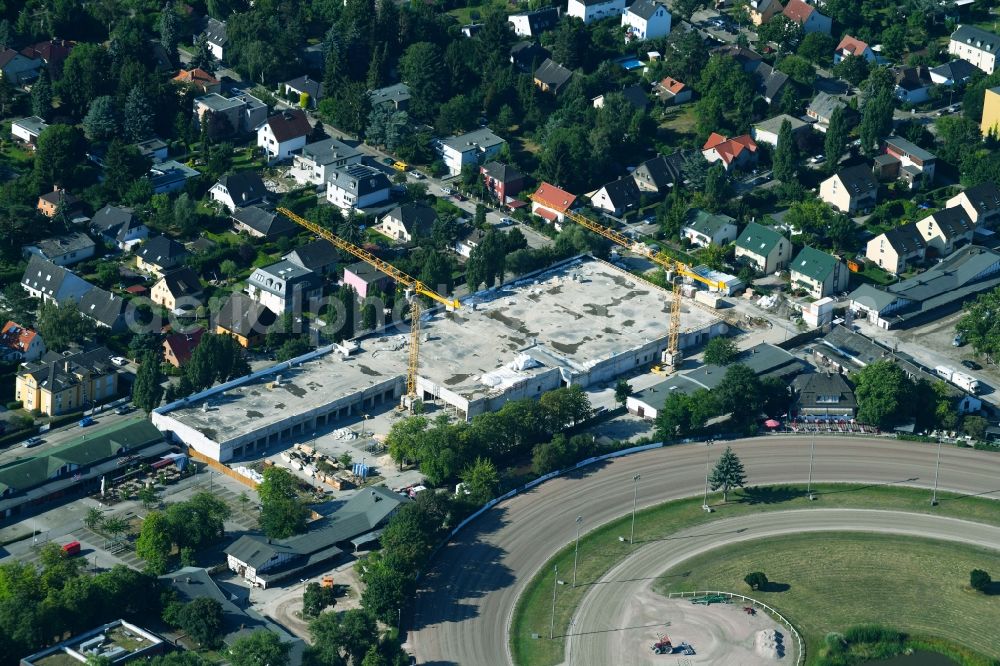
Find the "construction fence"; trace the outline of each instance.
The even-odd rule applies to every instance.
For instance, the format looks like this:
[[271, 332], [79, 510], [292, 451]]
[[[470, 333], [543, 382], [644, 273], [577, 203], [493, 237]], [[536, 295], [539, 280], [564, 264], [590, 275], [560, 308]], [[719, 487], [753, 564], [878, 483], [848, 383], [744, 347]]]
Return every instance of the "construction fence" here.
[[239, 473], [227, 466], [211, 458], [200, 453], [193, 448], [189, 447], [187, 453], [192, 459], [205, 464], [213, 470], [230, 477], [248, 486], [252, 489], [256, 489], [259, 484], [250, 478]]

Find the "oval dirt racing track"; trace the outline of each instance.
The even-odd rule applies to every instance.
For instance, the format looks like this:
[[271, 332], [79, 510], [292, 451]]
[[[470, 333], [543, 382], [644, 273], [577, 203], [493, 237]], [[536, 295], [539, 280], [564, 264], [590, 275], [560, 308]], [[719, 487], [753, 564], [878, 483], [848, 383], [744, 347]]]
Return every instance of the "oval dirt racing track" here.
[[[484, 666], [509, 664], [507, 632], [513, 607], [521, 590], [546, 561], [575, 537], [575, 516], [583, 516], [585, 532], [631, 511], [633, 492], [632, 476], [642, 474], [638, 495], [640, 507], [698, 494], [704, 488], [707, 454], [706, 445], [696, 443], [663, 448], [603, 462], [552, 480], [500, 504], [481, 516], [438, 552], [420, 584], [407, 640], [419, 664]], [[904, 441], [842, 437], [817, 437], [813, 480], [820, 482], [851, 482], [932, 487], [937, 446]], [[811, 437], [773, 436], [716, 443], [710, 450], [713, 461], [727, 444], [742, 458], [750, 484], [804, 483], [808, 474]], [[1000, 499], [1000, 456], [988, 452], [942, 447], [939, 488], [956, 492]]]

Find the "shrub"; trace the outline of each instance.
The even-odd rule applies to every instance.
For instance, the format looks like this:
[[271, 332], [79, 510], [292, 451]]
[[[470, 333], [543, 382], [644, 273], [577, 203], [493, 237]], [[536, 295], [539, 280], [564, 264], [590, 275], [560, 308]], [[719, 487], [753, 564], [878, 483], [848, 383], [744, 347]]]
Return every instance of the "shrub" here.
[[23, 405], [22, 401], [13, 401], [6, 403], [6, 408], [9, 410], [15, 410], [22, 409]]
[[975, 569], [970, 572], [970, 586], [974, 589], [981, 592], [985, 592], [987, 588], [991, 585], [991, 577], [988, 572], [980, 569]]
[[753, 572], [745, 576], [744, 580], [749, 587], [753, 590], [762, 590], [768, 583], [767, 576], [762, 572]]

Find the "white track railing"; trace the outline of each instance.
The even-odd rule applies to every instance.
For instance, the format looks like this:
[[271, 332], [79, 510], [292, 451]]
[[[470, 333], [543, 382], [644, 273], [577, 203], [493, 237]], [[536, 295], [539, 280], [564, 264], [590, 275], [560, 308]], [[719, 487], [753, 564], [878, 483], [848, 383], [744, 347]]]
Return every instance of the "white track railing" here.
[[794, 637], [796, 642], [796, 665], [805, 664], [805, 648], [804, 643], [798, 631], [783, 615], [768, 605], [755, 599], [740, 594], [722, 591], [694, 591], [692, 592], [668, 592], [668, 598], [677, 598], [711, 596], [716, 595], [751, 603], [755, 607], [762, 608], [775, 619], [785, 626]]

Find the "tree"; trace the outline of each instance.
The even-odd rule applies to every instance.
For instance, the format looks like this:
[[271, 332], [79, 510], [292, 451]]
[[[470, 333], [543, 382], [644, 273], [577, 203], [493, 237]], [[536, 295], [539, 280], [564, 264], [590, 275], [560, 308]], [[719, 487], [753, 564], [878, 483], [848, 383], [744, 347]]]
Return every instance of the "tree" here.
[[619, 379], [615, 387], [615, 402], [619, 404], [620, 407], [625, 407], [628, 398], [631, 394], [633, 390], [632, 386], [624, 379]]
[[283, 642], [275, 633], [261, 629], [240, 637], [232, 643], [228, 651], [228, 661], [233, 666], [289, 666], [289, 659], [290, 643]]
[[692, 397], [679, 391], [669, 393], [662, 408], [657, 412], [656, 423], [656, 437], [664, 442], [680, 437], [685, 437], [693, 431], [693, 421], [692, 416], [694, 405]]
[[146, 352], [140, 360], [133, 387], [132, 402], [141, 409], [149, 413], [159, 405], [163, 395], [162, 383], [164, 379], [160, 369], [160, 361], [159, 356], [151, 352]]
[[129, 523], [119, 516], [112, 516], [103, 521], [103, 530], [113, 538], [111, 539], [116, 541], [119, 536], [128, 532], [129, 530]]
[[745, 576], [744, 581], [752, 590], [762, 590], [767, 586], [768, 582], [767, 576], [762, 572], [753, 572]]
[[178, 15], [174, 10], [172, 5], [168, 2], [162, 7], [159, 18], [157, 22], [157, 29], [159, 33], [160, 41], [168, 56], [172, 61], [177, 57], [177, 44], [178, 46], [180, 28]]
[[424, 41], [411, 44], [399, 59], [399, 69], [403, 80], [410, 88], [411, 96], [409, 112], [426, 122], [434, 119], [439, 103], [448, 96], [443, 84], [442, 71], [442, 55], [439, 47], [433, 43]]
[[746, 474], [742, 463], [731, 447], [727, 447], [713, 469], [709, 478], [710, 488], [714, 491], [722, 488], [724, 496], [723, 503], [728, 502], [728, 491], [735, 487], [743, 487], [746, 481]]
[[148, 138], [152, 131], [153, 114], [145, 95], [140, 88], [134, 87], [130, 91], [126, 99], [123, 113], [122, 128], [127, 140], [134, 143]]
[[789, 53], [795, 51], [802, 39], [803, 33], [801, 26], [783, 15], [778, 15], [757, 28], [757, 33], [761, 43], [773, 43], [777, 45], [780, 53]]
[[981, 592], [986, 592], [990, 587], [992, 583], [991, 577], [988, 572], [980, 569], [973, 569], [970, 573], [970, 586], [975, 590]]
[[174, 202], [173, 209], [173, 219], [174, 223], [183, 234], [187, 235], [193, 232], [198, 222], [197, 209], [197, 203], [191, 199], [187, 193], [183, 191]]
[[336, 602], [333, 587], [324, 587], [314, 581], [306, 585], [303, 595], [303, 615], [310, 618], [316, 617], [327, 607], [332, 605]]
[[34, 173], [36, 188], [40, 190], [51, 190], [54, 184], [70, 185], [75, 182], [77, 169], [86, 162], [86, 141], [81, 130], [70, 125], [56, 124], [48, 127], [39, 136], [35, 151]]
[[773, 157], [773, 172], [775, 177], [784, 183], [793, 182], [797, 177], [797, 149], [789, 120], [785, 119], [782, 123], [779, 132], [775, 151]]
[[816, 73], [814, 65], [804, 58], [796, 55], [788, 55], [783, 57], [778, 61], [776, 69], [788, 75], [792, 81], [809, 89], [813, 87], [816, 77]]
[[91, 101], [87, 113], [83, 119], [82, 126], [87, 137], [93, 141], [103, 141], [114, 137], [118, 131], [117, 107], [112, 96], [100, 96]]
[[173, 543], [171, 537], [169, 523], [163, 513], [155, 511], [149, 513], [145, 518], [138, 538], [135, 545], [135, 551], [137, 556], [146, 561], [146, 570], [156, 575], [161, 575], [166, 572]]
[[475, 461], [463, 470], [461, 477], [465, 489], [471, 502], [476, 505], [481, 505], [493, 498], [496, 494], [500, 484], [499, 475], [493, 461], [478, 456]]
[[58, 305], [51, 301], [43, 301], [40, 306], [37, 321], [37, 329], [44, 339], [49, 350], [60, 352], [65, 350], [73, 343], [78, 343], [92, 336], [94, 327], [92, 321], [84, 317], [72, 303]]
[[95, 507], [91, 507], [88, 511], [84, 519], [84, 523], [87, 528], [93, 530], [97, 530], [104, 520], [104, 516], [102, 511]]
[[393, 424], [386, 438], [385, 443], [392, 458], [398, 464], [401, 470], [404, 463], [418, 461], [419, 453], [422, 447], [422, 437], [429, 425], [427, 419], [421, 416], [415, 416], [397, 421]]
[[298, 499], [297, 482], [289, 470], [278, 467], [270, 467], [264, 470], [263, 480], [257, 489], [261, 506], [260, 525], [266, 536], [273, 539], [281, 539], [306, 531], [306, 509]]
[[824, 140], [824, 147], [826, 158], [823, 170], [830, 175], [837, 170], [841, 158], [846, 150], [849, 129], [845, 120], [843, 107], [838, 106], [831, 115], [828, 128]]
[[711, 339], [706, 345], [703, 359], [706, 364], [725, 366], [729, 365], [735, 361], [739, 353], [739, 350], [735, 342], [730, 338], [720, 336]]
[[550, 432], [557, 432], [589, 418], [592, 412], [589, 400], [581, 387], [575, 384], [567, 388], [556, 389], [543, 394], [539, 401], [546, 413]]
[[378, 643], [378, 632], [375, 620], [368, 612], [362, 609], [353, 609], [340, 613], [327, 613], [321, 615], [309, 624], [315, 648], [324, 658], [319, 659], [318, 663], [337, 663], [341, 651], [354, 664], [360, 664], [371, 647]]
[[104, 159], [105, 185], [111, 196], [122, 201], [135, 183], [146, 175], [151, 165], [151, 160], [141, 154], [137, 146], [126, 143], [115, 138], [111, 141]]
[[759, 416], [763, 406], [763, 398], [761, 382], [754, 371], [745, 365], [738, 363], [729, 365], [721, 382], [712, 392], [716, 400], [721, 414], [729, 414], [734, 425], [745, 426], [755, 421]]
[[223, 632], [223, 625], [224, 621], [221, 602], [209, 597], [198, 597], [180, 607], [176, 613], [176, 624], [201, 647], [214, 648], [220, 645]]
[[836, 64], [833, 69], [833, 73], [839, 78], [843, 79], [856, 86], [860, 84], [868, 75], [869, 69], [868, 61], [862, 56], [849, 55]]
[[199, 492], [186, 501], [170, 504], [165, 513], [170, 524], [174, 542], [181, 547], [203, 548], [215, 542], [224, 535], [224, 523], [232, 515], [228, 505], [216, 496], [207, 492]]
[[45, 120], [49, 119], [52, 109], [53, 91], [47, 68], [42, 67], [38, 78], [32, 86], [31, 93], [31, 104], [32, 114]]
[[689, 21], [693, 13], [707, 4], [706, 0], [676, 0], [672, 5], [673, 12]]
[[816, 64], [823, 66], [827, 65], [829, 58], [829, 54], [835, 50], [836, 42], [831, 36], [819, 31], [815, 31], [805, 35], [796, 52], [797, 55]]
[[61, 104], [61, 110], [76, 118], [82, 117], [92, 100], [97, 97], [111, 93], [116, 82], [108, 74], [111, 68], [110, 56], [102, 46], [91, 42], [82, 41], [75, 45], [64, 62], [62, 74], [57, 86]]
[[718, 211], [729, 198], [730, 192], [728, 176], [724, 168], [721, 163], [715, 163], [708, 168], [706, 172], [704, 193], [708, 208], [713, 212]]
[[158, 496], [154, 487], [145, 484], [139, 491], [137, 495], [144, 508], [148, 510], [152, 509], [158, 501]]
[[913, 383], [896, 363], [888, 360], [881, 360], [868, 365], [855, 376], [855, 394], [858, 404], [857, 418], [859, 422], [885, 428], [889, 428], [901, 422], [910, 416], [912, 407]]

